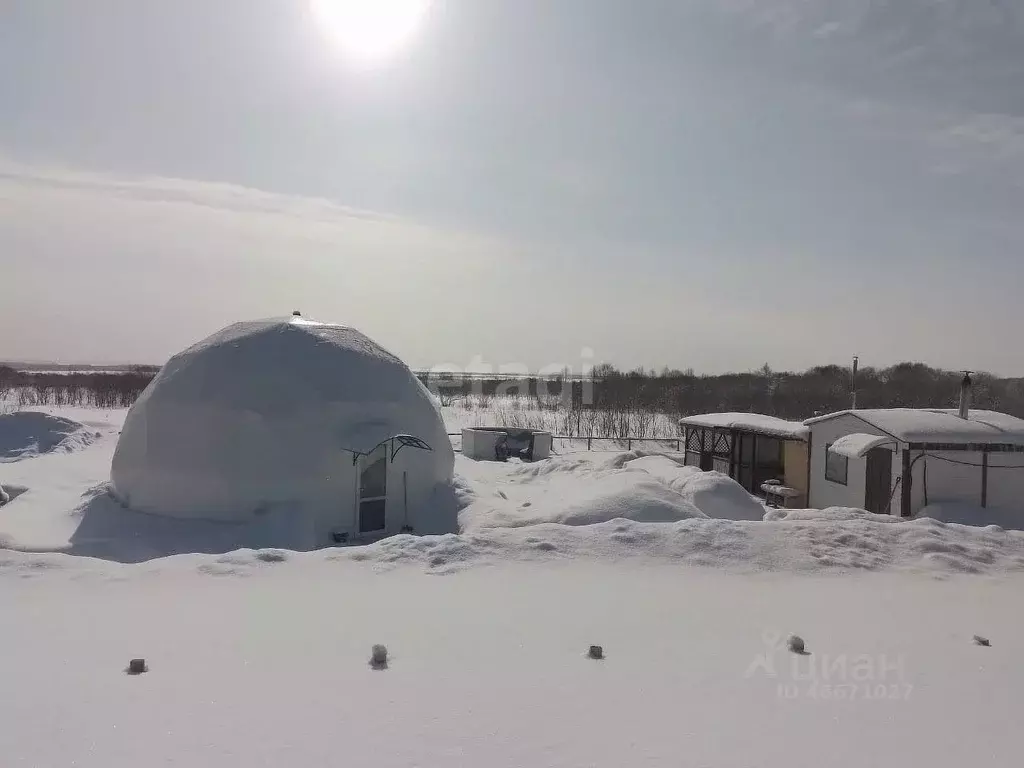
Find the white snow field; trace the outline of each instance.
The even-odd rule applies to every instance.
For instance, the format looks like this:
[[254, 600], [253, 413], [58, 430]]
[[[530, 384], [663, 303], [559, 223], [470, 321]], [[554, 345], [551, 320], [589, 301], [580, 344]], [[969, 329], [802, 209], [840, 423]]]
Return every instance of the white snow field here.
[[[578, 558], [569, 563], [513, 562], [491, 547], [490, 568], [472, 567], [442, 578], [425, 575], [410, 546], [379, 545], [314, 553], [244, 552], [217, 558], [187, 555], [130, 567], [61, 555], [6, 554], [0, 559], [5, 697], [0, 698], [0, 751], [4, 765], [134, 768], [141, 765], [235, 768], [267, 766], [709, 766], [1019, 766], [1018, 715], [1024, 702], [1019, 578], [937, 580], [889, 573], [848, 577], [745, 575], [688, 567], [656, 555], [627, 561]], [[368, 663], [372, 644], [389, 648], [389, 668], [376, 672]], [[789, 631], [804, 637], [810, 656], [794, 656], [783, 649]], [[150, 672], [134, 678], [122, 672], [131, 658], [145, 658]], [[603, 645], [605, 661], [585, 658], [592, 644]], [[974, 633], [990, 638], [991, 648], [972, 644]]]
[[[1019, 766], [1016, 719], [1024, 704], [1023, 532], [921, 519], [910, 523], [853, 509], [766, 511], [726, 477], [680, 466], [678, 454], [578, 453], [530, 465], [456, 461], [460, 533], [421, 537], [402, 535], [369, 545], [300, 553], [266, 546], [275, 531], [241, 531], [237, 525], [168, 519], [126, 511], [106, 494], [110, 465], [124, 411], [51, 409], [66, 435], [27, 451], [7, 442], [18, 457], [0, 465], [0, 481], [13, 498], [0, 509], [0, 658], [6, 695], [0, 698], [0, 764], [83, 768], [309, 766], [760, 766]], [[390, 651], [386, 670], [369, 666], [371, 646], [381, 643]], [[805, 639], [808, 656], [785, 650], [790, 632]], [[124, 672], [132, 658], [145, 658], [149, 672], [133, 676]], [[588, 646], [602, 645], [605, 660], [587, 659]]]

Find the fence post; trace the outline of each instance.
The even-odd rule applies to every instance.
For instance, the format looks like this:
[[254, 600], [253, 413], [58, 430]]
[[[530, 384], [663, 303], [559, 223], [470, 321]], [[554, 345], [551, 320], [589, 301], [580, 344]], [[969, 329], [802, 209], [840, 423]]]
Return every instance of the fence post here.
[[983, 452], [983, 457], [981, 473], [982, 482], [981, 495], [981, 506], [987, 509], [988, 489], [989, 457], [989, 452], [986, 448]]

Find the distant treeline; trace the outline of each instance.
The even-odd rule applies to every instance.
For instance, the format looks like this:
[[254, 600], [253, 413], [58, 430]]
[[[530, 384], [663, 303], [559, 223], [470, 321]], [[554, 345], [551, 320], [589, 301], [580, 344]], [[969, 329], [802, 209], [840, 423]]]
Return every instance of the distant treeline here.
[[[700, 376], [691, 371], [619, 371], [609, 364], [597, 367], [590, 380], [583, 381], [567, 376], [513, 378], [476, 376], [463, 379], [456, 375], [418, 374], [422, 382], [448, 406], [467, 395], [483, 398], [512, 395], [535, 399], [541, 408], [573, 411], [602, 410], [626, 413], [662, 413], [679, 416], [699, 413], [733, 411], [762, 413], [792, 420], [851, 407], [852, 371], [836, 365], [820, 366], [801, 373], [772, 371], [767, 365], [755, 372]], [[155, 374], [154, 368], [143, 365], [122, 373], [86, 373], [22, 372], [0, 365], [0, 400], [23, 407], [47, 405], [81, 405], [108, 408], [131, 406]], [[862, 368], [857, 376], [858, 407], [957, 407], [961, 372], [939, 370], [920, 363], [903, 363], [883, 369]], [[1024, 378], [1003, 378], [983, 373], [973, 375], [973, 407], [1006, 412], [1024, 418]]]
[[160, 370], [160, 365], [145, 365], [133, 364], [111, 365], [40, 362], [24, 362], [2, 361], [0, 367], [23, 372], [39, 373], [52, 372], [65, 373], [72, 372], [95, 373], [124, 373], [136, 371], [148, 371], [154, 374]]
[[0, 403], [12, 402], [19, 407], [60, 406], [90, 406], [102, 408], [122, 408], [132, 405], [155, 375], [155, 369], [150, 366], [139, 366], [125, 372], [78, 372], [68, 373], [19, 371], [8, 366], [0, 366]]
[[[504, 378], [453, 380], [440, 376], [421, 375], [421, 380], [444, 401], [471, 394], [484, 397], [519, 394], [546, 400], [557, 398], [574, 409], [596, 408], [617, 411], [650, 411], [680, 416], [713, 412], [756, 412], [793, 420], [851, 407], [853, 385], [851, 369], [835, 365], [821, 366], [799, 373], [774, 371], [767, 365], [754, 372], [699, 376], [692, 371], [619, 371], [609, 364], [596, 367], [591, 381], [573, 381], [569, 377], [531, 378], [515, 381]], [[858, 408], [905, 407], [957, 407], [963, 373], [936, 369], [920, 363], [902, 363], [886, 368], [860, 368], [857, 377]], [[1024, 379], [1001, 378], [985, 373], [973, 374], [973, 407], [998, 410], [1024, 418]]]

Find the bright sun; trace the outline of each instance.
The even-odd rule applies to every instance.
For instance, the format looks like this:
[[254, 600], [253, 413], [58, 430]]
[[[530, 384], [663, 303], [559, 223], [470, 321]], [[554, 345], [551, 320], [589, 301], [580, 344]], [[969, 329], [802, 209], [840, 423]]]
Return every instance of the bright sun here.
[[412, 38], [420, 24], [429, 4], [429, 0], [310, 0], [313, 14], [329, 37], [338, 44], [345, 54], [361, 63], [369, 64], [380, 61], [397, 52]]

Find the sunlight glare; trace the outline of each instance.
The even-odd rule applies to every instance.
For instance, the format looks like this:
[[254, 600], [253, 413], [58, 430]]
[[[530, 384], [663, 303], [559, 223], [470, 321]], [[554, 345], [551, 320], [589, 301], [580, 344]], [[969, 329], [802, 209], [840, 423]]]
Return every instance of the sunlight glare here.
[[407, 44], [417, 31], [429, 4], [429, 0], [311, 0], [311, 6], [314, 16], [324, 31], [340, 48], [344, 54], [361, 63], [368, 64], [378, 62], [396, 53]]

